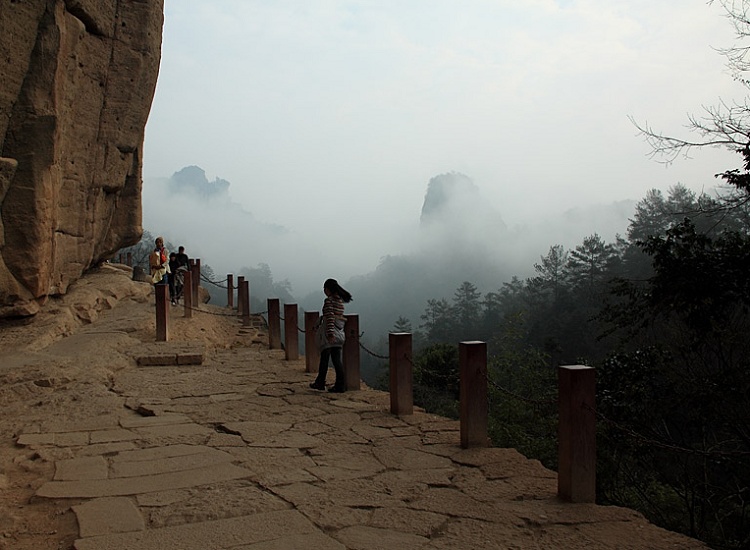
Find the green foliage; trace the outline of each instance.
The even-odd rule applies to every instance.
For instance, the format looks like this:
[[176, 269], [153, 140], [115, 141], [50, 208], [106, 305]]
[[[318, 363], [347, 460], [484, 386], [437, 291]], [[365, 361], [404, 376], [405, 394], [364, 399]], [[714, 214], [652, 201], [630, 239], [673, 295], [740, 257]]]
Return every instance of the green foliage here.
[[267, 310], [267, 298], [278, 298], [283, 302], [291, 303], [295, 301], [291, 293], [292, 289], [291, 284], [288, 280], [275, 281], [270, 266], [264, 263], [260, 263], [254, 268], [243, 267], [237, 275], [244, 276], [249, 283], [251, 301], [250, 308], [252, 312], [261, 312]]
[[402, 316], [400, 316], [394, 324], [391, 332], [398, 333], [412, 333], [412, 328], [411, 322], [409, 319]]
[[556, 445], [557, 416], [556, 371], [547, 364], [548, 359], [543, 353], [525, 344], [523, 340], [523, 320], [518, 316], [506, 320], [505, 330], [499, 337], [498, 350], [488, 365], [490, 407], [489, 422], [490, 438], [495, 446], [515, 448], [524, 455], [538, 459], [547, 467], [555, 469], [557, 464]]
[[[515, 278], [483, 296], [467, 281], [455, 292], [452, 305], [444, 298], [429, 299], [422, 319], [428, 346], [415, 362], [415, 395], [419, 404], [438, 414], [453, 415], [457, 409], [459, 382], [455, 343], [463, 339], [484, 339], [490, 346], [490, 435], [494, 445], [513, 447], [553, 468], [556, 462], [556, 366], [581, 362], [598, 365], [598, 410], [604, 419], [598, 425], [598, 501], [633, 507], [661, 526], [695, 536], [719, 548], [750, 548], [750, 421], [750, 258], [747, 196], [719, 202], [676, 185], [666, 197], [653, 190], [639, 205], [626, 238], [607, 243], [594, 233], [569, 252], [557, 244], [535, 265], [536, 275], [525, 281]], [[470, 326], [477, 338], [460, 330]]]
[[422, 350], [414, 357], [413, 383], [414, 387], [414, 400], [416, 404], [431, 412], [453, 418], [458, 418], [458, 403], [460, 388], [458, 349], [456, 345], [440, 344], [434, 344]]
[[420, 318], [424, 321], [420, 326], [424, 331], [428, 342], [433, 343], [445, 343], [450, 342], [453, 338], [453, 332], [456, 326], [454, 321], [453, 312], [447, 300], [443, 298], [438, 300], [434, 299], [428, 300], [425, 312]]

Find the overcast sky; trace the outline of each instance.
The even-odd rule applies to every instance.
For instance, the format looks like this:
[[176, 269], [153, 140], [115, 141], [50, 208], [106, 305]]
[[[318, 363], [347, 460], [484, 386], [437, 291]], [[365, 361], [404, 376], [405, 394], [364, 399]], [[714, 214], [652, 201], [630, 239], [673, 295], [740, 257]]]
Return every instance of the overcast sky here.
[[144, 179], [169, 176], [186, 165], [199, 165], [211, 179], [218, 177], [231, 181], [230, 195], [263, 222], [280, 224], [298, 231], [321, 231], [321, 221], [331, 214], [352, 242], [373, 248], [377, 254], [390, 253], [391, 241], [377, 245], [382, 226], [407, 229], [417, 223], [429, 178], [454, 170], [471, 176], [489, 205], [498, 210], [510, 226], [577, 206], [642, 198], [650, 188], [666, 189], [679, 182], [697, 191], [715, 185], [714, 173], [739, 166], [739, 156], [718, 150], [696, 151], [691, 160], [679, 160], [667, 168], [646, 157], [649, 149], [628, 119], [628, 115], [669, 133], [683, 135], [688, 113], [700, 114], [702, 106], [743, 97], [743, 89], [731, 79], [716, 49], [734, 44], [733, 30], [719, 7], [700, 0], [217, 0], [166, 0], [161, 69], [145, 140]]

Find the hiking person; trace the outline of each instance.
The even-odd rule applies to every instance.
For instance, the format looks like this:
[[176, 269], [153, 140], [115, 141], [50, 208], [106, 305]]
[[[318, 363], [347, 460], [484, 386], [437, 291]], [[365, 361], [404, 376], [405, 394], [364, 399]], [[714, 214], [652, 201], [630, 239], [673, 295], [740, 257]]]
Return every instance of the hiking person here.
[[168, 275], [169, 285], [170, 300], [173, 305], [177, 305], [176, 275], [179, 265], [177, 258], [177, 254], [173, 252], [169, 256], [169, 271]]
[[155, 248], [149, 257], [149, 262], [151, 278], [153, 284], [168, 284], [168, 274], [170, 273], [168, 260], [169, 256], [168, 250], [164, 247], [164, 239], [160, 236], [155, 239]]
[[333, 362], [336, 376], [334, 385], [327, 390], [333, 393], [342, 393], [346, 391], [345, 373], [342, 361], [342, 350], [345, 339], [344, 327], [345, 323], [344, 310], [344, 304], [352, 301], [352, 295], [338, 284], [335, 279], [327, 279], [324, 284], [323, 289], [326, 296], [322, 310], [322, 315], [316, 333], [316, 339], [320, 352], [319, 372], [315, 381], [310, 384], [311, 388], [322, 391], [326, 389], [325, 383], [329, 366], [329, 360]]

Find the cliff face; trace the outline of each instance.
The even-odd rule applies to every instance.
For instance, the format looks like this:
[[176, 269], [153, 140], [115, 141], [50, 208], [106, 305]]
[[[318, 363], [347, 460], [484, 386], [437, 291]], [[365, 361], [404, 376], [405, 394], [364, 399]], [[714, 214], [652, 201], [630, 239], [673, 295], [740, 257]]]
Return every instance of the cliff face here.
[[65, 293], [70, 283], [120, 248], [137, 242], [141, 233], [141, 155], [145, 126], [154, 93], [159, 68], [163, 15], [163, 0], [8, 0], [0, 3], [0, 226], [0, 317], [34, 314], [47, 296]]

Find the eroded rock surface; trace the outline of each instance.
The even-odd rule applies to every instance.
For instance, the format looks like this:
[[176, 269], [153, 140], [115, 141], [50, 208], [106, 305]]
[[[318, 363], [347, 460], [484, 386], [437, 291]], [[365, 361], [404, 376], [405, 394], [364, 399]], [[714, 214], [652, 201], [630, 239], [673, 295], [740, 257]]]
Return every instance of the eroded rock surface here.
[[0, 80], [0, 317], [34, 315], [47, 296], [64, 294], [70, 284], [121, 247], [136, 243], [141, 233], [142, 146], [145, 126], [153, 98], [160, 60], [164, 0], [11, 0], [0, 3], [0, 61], [3, 76]]

